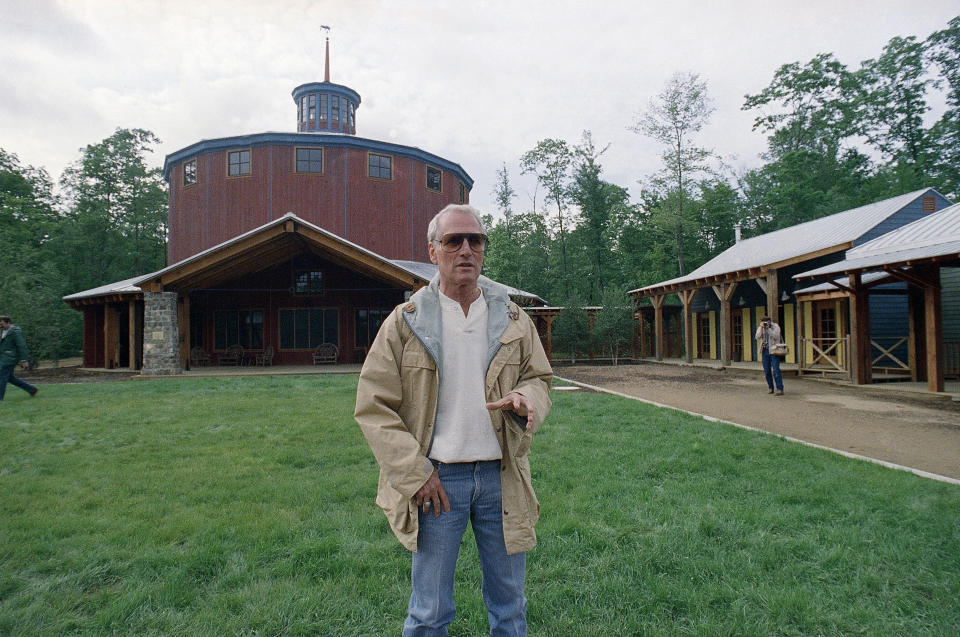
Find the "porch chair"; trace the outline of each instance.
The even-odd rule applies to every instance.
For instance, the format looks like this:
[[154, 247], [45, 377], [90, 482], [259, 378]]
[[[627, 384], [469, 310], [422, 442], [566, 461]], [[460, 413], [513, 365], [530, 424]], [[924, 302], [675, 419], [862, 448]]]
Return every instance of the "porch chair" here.
[[190, 351], [190, 362], [192, 367], [200, 367], [209, 365], [210, 361], [210, 355], [200, 347], [193, 347]]
[[242, 346], [238, 344], [235, 344], [228, 347], [225, 352], [218, 356], [218, 363], [222, 366], [239, 366], [243, 364], [244, 360], [244, 350]]
[[323, 343], [316, 348], [313, 353], [313, 364], [316, 365], [322, 363], [336, 364], [339, 352], [337, 346], [330, 343]]
[[264, 366], [271, 365], [272, 367], [272, 363], [274, 354], [274, 349], [272, 345], [266, 345], [262, 353], [255, 356], [255, 364]]

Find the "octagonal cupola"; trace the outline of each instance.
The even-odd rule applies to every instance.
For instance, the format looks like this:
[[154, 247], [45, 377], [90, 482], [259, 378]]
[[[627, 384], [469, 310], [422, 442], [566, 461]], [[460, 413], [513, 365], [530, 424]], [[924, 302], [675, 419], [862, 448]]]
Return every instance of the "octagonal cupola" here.
[[326, 40], [325, 55], [325, 74], [323, 82], [314, 82], [300, 85], [293, 90], [292, 97], [297, 106], [297, 132], [311, 132], [338, 133], [356, 135], [356, 111], [361, 101], [359, 94], [349, 87], [330, 82], [330, 48], [329, 36]]

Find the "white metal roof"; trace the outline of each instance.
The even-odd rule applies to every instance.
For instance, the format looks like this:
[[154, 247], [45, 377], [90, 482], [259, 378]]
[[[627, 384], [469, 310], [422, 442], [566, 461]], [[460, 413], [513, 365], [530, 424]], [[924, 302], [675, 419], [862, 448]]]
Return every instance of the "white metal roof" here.
[[861, 237], [880, 223], [919, 197], [934, 191], [931, 187], [806, 222], [740, 241], [687, 275], [631, 291], [638, 292], [660, 287], [738, 271], [767, 266], [844, 245]]
[[886, 265], [903, 264], [918, 260], [947, 257], [955, 253], [960, 259], [960, 204], [956, 204], [883, 235], [875, 239], [847, 251], [845, 260], [823, 267], [797, 274], [794, 278], [801, 278], [881, 267]]

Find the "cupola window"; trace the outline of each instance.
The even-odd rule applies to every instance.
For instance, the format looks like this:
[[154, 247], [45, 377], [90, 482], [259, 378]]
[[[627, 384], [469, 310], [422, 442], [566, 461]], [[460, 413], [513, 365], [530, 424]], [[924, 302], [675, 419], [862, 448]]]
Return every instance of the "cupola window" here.
[[312, 122], [316, 120], [316, 96], [312, 94], [308, 96], [308, 113], [309, 111], [308, 118]]
[[325, 94], [319, 94], [319, 103], [320, 107], [319, 112], [319, 120], [322, 122], [326, 122], [328, 118], [329, 102], [329, 96]]

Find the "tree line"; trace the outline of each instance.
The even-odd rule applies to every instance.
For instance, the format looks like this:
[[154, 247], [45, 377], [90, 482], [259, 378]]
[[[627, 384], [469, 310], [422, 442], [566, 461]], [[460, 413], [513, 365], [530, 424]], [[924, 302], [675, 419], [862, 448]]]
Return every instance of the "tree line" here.
[[161, 170], [147, 165], [146, 156], [159, 141], [152, 133], [138, 129], [118, 129], [109, 138], [81, 149], [79, 158], [64, 171], [57, 191], [46, 170], [23, 164], [16, 155], [0, 148], [0, 309], [25, 328], [32, 359], [54, 359], [78, 354], [81, 344], [81, 314], [65, 305], [62, 296], [161, 269], [166, 261], [167, 194]]
[[[520, 173], [534, 175], [544, 195], [541, 206], [519, 212], [506, 162], [498, 172], [493, 193], [501, 216], [490, 220], [492, 243], [485, 262], [490, 277], [540, 295], [554, 305], [575, 306], [606, 305], [631, 289], [685, 275], [734, 244], [736, 224], [746, 238], [929, 186], [954, 200], [960, 192], [960, 16], [922, 40], [914, 36], [892, 38], [878, 55], [851, 69], [830, 53], [779, 66], [768, 86], [744, 97], [742, 109], [754, 114], [753, 128], [766, 135], [767, 145], [761, 166], [740, 173], [724, 163], [718, 151], [697, 145], [697, 135], [708, 122], [713, 109], [705, 81], [693, 73], [676, 73], [648, 106], [624, 126], [660, 147], [661, 169], [642, 178], [640, 201], [631, 201], [626, 188], [603, 179], [602, 160], [606, 147], [594, 140], [588, 129], [578, 141], [544, 138], [518, 160]], [[946, 101], [942, 114], [934, 119], [930, 113], [939, 99]]]

